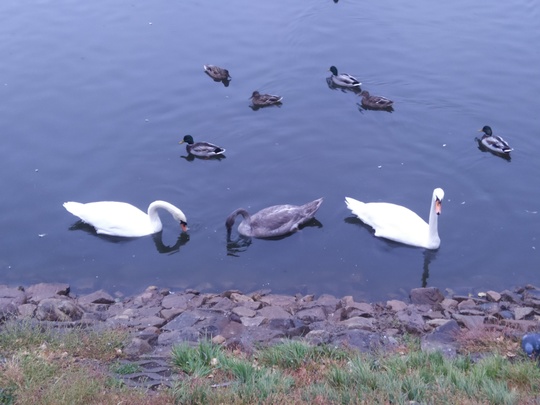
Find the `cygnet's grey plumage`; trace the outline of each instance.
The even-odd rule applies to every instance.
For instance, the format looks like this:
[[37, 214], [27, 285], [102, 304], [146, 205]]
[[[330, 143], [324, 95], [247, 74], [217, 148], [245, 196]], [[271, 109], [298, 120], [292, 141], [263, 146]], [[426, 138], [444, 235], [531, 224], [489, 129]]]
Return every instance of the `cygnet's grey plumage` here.
[[277, 205], [265, 208], [256, 213], [251, 216], [245, 209], [240, 208], [232, 212], [228, 217], [226, 221], [227, 230], [230, 231], [235, 221], [236, 215], [242, 215], [243, 219], [238, 228], [238, 232], [245, 236], [263, 238], [280, 236], [297, 231], [301, 225], [312, 219], [322, 203], [323, 197], [300, 206], [294, 205]]

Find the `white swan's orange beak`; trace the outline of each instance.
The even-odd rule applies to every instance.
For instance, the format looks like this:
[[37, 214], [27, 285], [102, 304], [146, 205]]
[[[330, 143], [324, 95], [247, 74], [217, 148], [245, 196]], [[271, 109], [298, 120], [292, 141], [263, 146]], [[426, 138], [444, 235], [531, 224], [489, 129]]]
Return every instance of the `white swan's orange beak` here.
[[187, 227], [187, 223], [183, 222], [181, 222], [180, 225], [183, 232], [187, 232], [189, 228]]
[[435, 206], [435, 211], [437, 215], [440, 215], [442, 210], [442, 205], [440, 200], [438, 199], [436, 199]]

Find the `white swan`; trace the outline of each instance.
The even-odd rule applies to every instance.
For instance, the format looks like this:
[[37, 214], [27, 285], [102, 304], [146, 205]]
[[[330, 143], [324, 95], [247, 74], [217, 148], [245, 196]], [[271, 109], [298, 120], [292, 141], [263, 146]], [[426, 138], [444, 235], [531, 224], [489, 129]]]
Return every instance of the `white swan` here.
[[169, 212], [175, 220], [179, 222], [183, 231], [187, 231], [187, 220], [183, 212], [172, 204], [164, 201], [155, 201], [150, 204], [148, 208], [148, 213], [145, 213], [136, 207], [130, 204], [122, 202], [105, 201], [87, 203], [67, 202], [63, 204], [67, 211], [78, 217], [84, 222], [93, 226], [98, 234], [125, 237], [137, 237], [144, 236], [156, 233], [162, 230], [162, 224], [156, 209], [163, 209]]
[[438, 216], [441, 212], [441, 203], [444, 196], [444, 191], [440, 188], [436, 188], [433, 192], [430, 210], [429, 223], [427, 223], [415, 213], [408, 208], [394, 204], [388, 203], [364, 203], [348, 197], [344, 198], [347, 206], [358, 218], [375, 230], [375, 236], [381, 237], [409, 245], [431, 249], [437, 249], [440, 245], [440, 239], [438, 234], [437, 223]]

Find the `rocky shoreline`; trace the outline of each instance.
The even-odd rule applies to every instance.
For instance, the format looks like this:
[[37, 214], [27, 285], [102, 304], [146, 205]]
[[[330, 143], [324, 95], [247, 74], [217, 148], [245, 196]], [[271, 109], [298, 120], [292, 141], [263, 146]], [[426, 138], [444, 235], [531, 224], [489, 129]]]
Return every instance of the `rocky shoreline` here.
[[152, 286], [139, 294], [128, 298], [116, 299], [103, 290], [80, 296], [71, 294], [69, 285], [61, 283], [42, 283], [23, 288], [14, 288], [0, 285], [0, 324], [8, 319], [28, 320], [60, 327], [124, 327], [130, 331], [130, 342], [124, 349], [124, 355], [133, 360], [167, 358], [173, 345], [183, 342], [197, 342], [201, 339], [208, 339], [227, 348], [250, 352], [257, 346], [275, 343], [284, 339], [301, 339], [314, 344], [328, 344], [356, 349], [362, 351], [391, 350], [398, 345], [398, 337], [406, 333], [421, 336], [423, 350], [439, 350], [449, 357], [459, 352], [459, 332], [474, 331], [488, 328], [509, 331], [517, 337], [526, 332], [539, 330], [540, 308], [540, 289], [530, 285], [500, 292], [490, 291], [477, 297], [452, 295], [446, 297], [435, 287], [411, 289], [408, 302], [397, 300], [375, 303], [357, 302], [350, 296], [339, 298], [329, 295], [288, 295], [274, 294], [269, 290], [261, 290], [245, 294], [234, 289], [219, 293], [202, 293], [189, 289], [178, 293]]

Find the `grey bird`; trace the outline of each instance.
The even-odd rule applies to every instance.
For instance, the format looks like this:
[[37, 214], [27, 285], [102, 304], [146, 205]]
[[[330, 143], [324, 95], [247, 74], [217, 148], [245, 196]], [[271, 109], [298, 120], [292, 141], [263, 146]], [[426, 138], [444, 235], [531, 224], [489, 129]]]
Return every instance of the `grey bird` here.
[[529, 358], [536, 359], [540, 354], [540, 333], [531, 333], [523, 335], [521, 345], [523, 349]]

